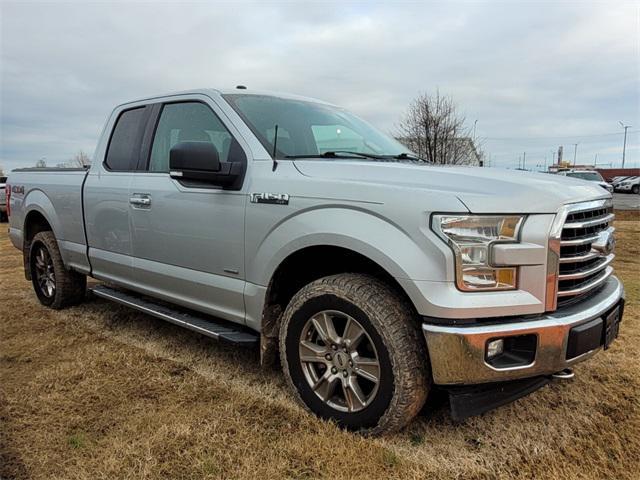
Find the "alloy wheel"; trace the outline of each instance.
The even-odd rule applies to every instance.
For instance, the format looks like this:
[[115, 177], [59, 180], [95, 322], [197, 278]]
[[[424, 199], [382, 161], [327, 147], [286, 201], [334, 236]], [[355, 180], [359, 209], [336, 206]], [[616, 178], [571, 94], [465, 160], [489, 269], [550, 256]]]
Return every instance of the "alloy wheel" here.
[[35, 272], [37, 285], [44, 296], [51, 299], [55, 294], [56, 287], [55, 284], [55, 275], [53, 261], [47, 249], [43, 245], [39, 245], [38, 249], [35, 254]]
[[302, 330], [299, 343], [299, 358], [305, 378], [314, 392], [324, 403], [337, 410], [351, 413], [365, 409], [374, 399], [377, 393], [381, 374], [380, 361], [372, 339], [360, 323], [348, 314], [333, 310], [324, 310], [309, 318]]

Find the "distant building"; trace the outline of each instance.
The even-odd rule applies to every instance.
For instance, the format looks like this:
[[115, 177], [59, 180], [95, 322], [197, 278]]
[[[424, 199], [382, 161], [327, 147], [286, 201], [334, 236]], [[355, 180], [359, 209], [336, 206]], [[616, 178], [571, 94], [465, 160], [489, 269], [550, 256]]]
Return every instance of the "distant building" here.
[[550, 165], [547, 170], [551, 173], [556, 173], [560, 171], [571, 170], [594, 170], [594, 165], [572, 165], [571, 162], [558, 162], [560, 163]]
[[610, 182], [615, 177], [640, 176], [640, 168], [596, 168], [595, 170], [599, 172], [603, 177], [606, 181]]

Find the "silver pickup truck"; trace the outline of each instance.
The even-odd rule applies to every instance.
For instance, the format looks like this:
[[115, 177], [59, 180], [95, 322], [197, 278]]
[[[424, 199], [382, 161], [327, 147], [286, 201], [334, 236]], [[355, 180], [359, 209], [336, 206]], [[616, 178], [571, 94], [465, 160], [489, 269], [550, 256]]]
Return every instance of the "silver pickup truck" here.
[[614, 242], [611, 195], [595, 183], [556, 176], [484, 168], [428, 166], [393, 139], [341, 108], [309, 98], [238, 90], [200, 90], [146, 98], [115, 107], [103, 130], [90, 169], [22, 169], [9, 175], [10, 239], [24, 254], [25, 272], [42, 304], [56, 309], [85, 299], [87, 275], [102, 282], [91, 288], [94, 294], [227, 342], [258, 348], [265, 364], [279, 359], [293, 394], [304, 407], [345, 427], [373, 434], [401, 429], [422, 409], [430, 390], [447, 391], [454, 419], [483, 412], [537, 389], [553, 378], [570, 378], [573, 365], [608, 347], [617, 335], [624, 302], [624, 289], [612, 270]]

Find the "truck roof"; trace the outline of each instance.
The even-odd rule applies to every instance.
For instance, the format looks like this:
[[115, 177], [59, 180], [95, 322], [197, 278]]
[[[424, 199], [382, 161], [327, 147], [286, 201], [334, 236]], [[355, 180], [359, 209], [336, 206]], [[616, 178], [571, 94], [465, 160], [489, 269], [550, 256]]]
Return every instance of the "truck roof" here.
[[310, 97], [281, 92], [262, 90], [253, 90], [246, 88], [239, 88], [225, 88], [221, 89], [209, 88], [205, 88], [177, 91], [140, 98], [131, 100], [118, 105], [118, 107], [130, 104], [159, 99], [173, 96], [186, 95], [201, 94], [209, 96], [213, 95], [260, 95], [295, 100], [305, 101], [329, 105], [333, 105], [328, 102]]

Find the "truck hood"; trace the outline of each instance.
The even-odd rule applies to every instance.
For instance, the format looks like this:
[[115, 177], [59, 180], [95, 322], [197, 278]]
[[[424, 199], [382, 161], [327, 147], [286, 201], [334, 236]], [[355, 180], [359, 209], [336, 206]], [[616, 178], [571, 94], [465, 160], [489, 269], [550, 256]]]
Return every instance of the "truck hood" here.
[[455, 195], [472, 213], [554, 213], [564, 204], [610, 197], [609, 193], [596, 183], [566, 177], [557, 175], [478, 167], [416, 165], [408, 163], [330, 160], [295, 160], [296, 168], [305, 176], [363, 184], [439, 192]]

